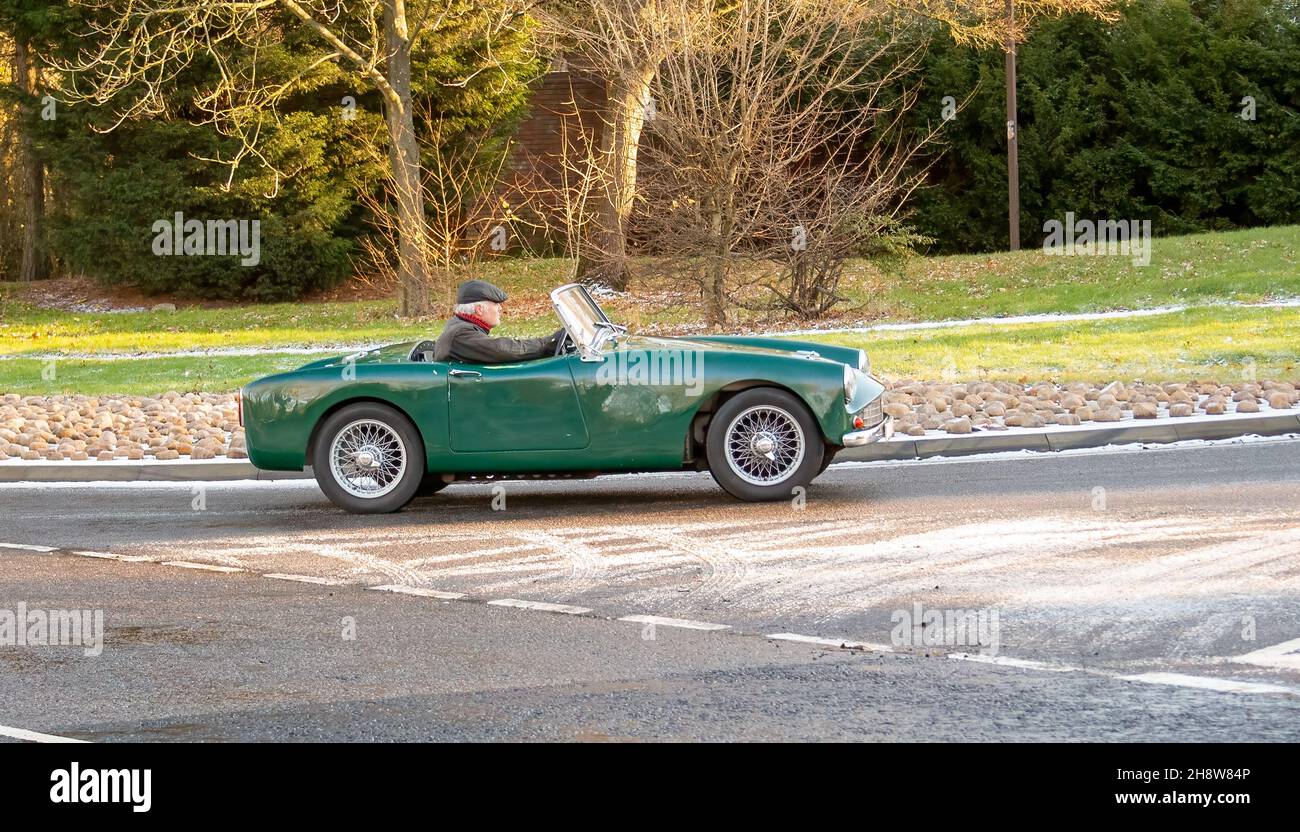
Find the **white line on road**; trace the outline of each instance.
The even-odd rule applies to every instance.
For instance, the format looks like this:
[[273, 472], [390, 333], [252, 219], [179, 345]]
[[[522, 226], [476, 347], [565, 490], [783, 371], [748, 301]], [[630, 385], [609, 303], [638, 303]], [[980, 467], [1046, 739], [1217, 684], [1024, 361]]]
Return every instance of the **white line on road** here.
[[673, 627], [698, 630], [715, 631], [730, 630], [732, 626], [728, 625], [650, 615], [633, 615], [619, 618], [620, 621], [651, 624], [658, 626]]
[[1283, 686], [1261, 683], [1239, 681], [1225, 678], [1201, 677], [1172, 673], [1155, 672], [1143, 674], [1117, 677], [1122, 680], [1151, 684], [1160, 684], [1212, 690], [1222, 692], [1249, 693], [1277, 693], [1300, 694], [1300, 690]]
[[207, 564], [184, 561], [164, 561], [161, 565], [171, 566], [189, 569], [228, 573], [244, 572], [244, 569], [236, 567]]
[[1244, 663], [1267, 667], [1290, 669], [1300, 669], [1300, 639], [1296, 639], [1231, 658], [1231, 662]]
[[[1131, 675], [1101, 672], [1100, 674], [1125, 681], [1186, 687], [1220, 692], [1300, 695], [1300, 688], [1232, 679], [1159, 672]], [[1300, 638], [1228, 659], [1226, 661], [1287, 669], [1300, 669]], [[949, 659], [1049, 672], [1099, 673], [1099, 671], [1010, 657], [963, 653], [947, 654]], [[775, 633], [765, 636], [770, 639], [840, 649], [896, 652], [889, 645], [790, 633]], [[617, 619], [627, 622], [705, 631], [732, 631], [731, 625], [652, 615], [631, 615]], [[590, 614], [592, 609], [564, 604], [508, 598], [488, 601], [488, 605], [576, 615]], [[385, 584], [366, 589], [447, 600], [464, 600], [468, 595], [399, 584]], [[239, 567], [177, 560], [161, 562], [168, 566], [223, 573], [239, 573], [247, 571]], [[345, 585], [347, 581], [307, 575], [267, 573], [261, 577], [330, 586]], [[0, 736], [37, 741], [80, 741], [0, 726]], [[82, 550], [76, 550], [73, 555], [127, 562], [154, 562], [148, 557]], [[23, 544], [0, 543], [0, 548], [47, 553], [59, 549]]]
[[83, 740], [31, 731], [23, 729], [0, 725], [0, 735], [20, 740], [42, 743], [87, 743]]
[[948, 659], [967, 661], [978, 663], [997, 665], [1052, 672], [1086, 672], [1081, 668], [1077, 668], [1030, 660], [1018, 659], [1001, 656], [994, 656], [979, 654], [954, 653], [946, 655]]
[[265, 573], [260, 577], [272, 579], [320, 585], [337, 586], [344, 585], [346, 581], [321, 577], [278, 573]]
[[371, 590], [380, 591], [446, 600], [462, 600], [468, 598], [466, 594], [462, 593], [442, 591], [424, 588], [401, 585], [381, 585], [368, 587]]
[[57, 550], [51, 547], [37, 546], [8, 543], [0, 543], [0, 548], [34, 552], [41, 553], [49, 553]]
[[152, 558], [145, 556], [124, 555], [111, 553], [90, 551], [74, 551], [73, 555], [102, 559], [106, 559], [129, 563], [148, 562], [152, 561]]
[[835, 639], [789, 633], [776, 633], [765, 636], [769, 639], [818, 645], [838, 649], [849, 649], [866, 650], [876, 652], [893, 652], [892, 646], [888, 645], [854, 641], [843, 639]]
[[514, 599], [500, 599], [487, 602], [489, 605], [542, 611], [578, 615], [591, 613], [592, 609], [575, 606], [560, 604]]

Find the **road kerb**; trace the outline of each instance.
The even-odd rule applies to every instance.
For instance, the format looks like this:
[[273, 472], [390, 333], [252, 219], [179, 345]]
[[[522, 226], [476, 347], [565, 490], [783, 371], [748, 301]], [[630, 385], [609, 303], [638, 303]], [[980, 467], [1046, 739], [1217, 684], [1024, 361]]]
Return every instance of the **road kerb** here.
[[[981, 432], [961, 435], [901, 436], [858, 448], [845, 448], [836, 455], [836, 461], [874, 461], [920, 459], [1025, 450], [1046, 452], [1130, 443], [1166, 443], [1190, 440], [1218, 440], [1250, 435], [1271, 436], [1300, 432], [1300, 413], [1268, 413], [1248, 416], [1230, 415], [1083, 425]], [[0, 461], [0, 483], [179, 482], [201, 482], [310, 479], [311, 472], [265, 472], [242, 460], [184, 460], [161, 462], [151, 460], [138, 462]]]

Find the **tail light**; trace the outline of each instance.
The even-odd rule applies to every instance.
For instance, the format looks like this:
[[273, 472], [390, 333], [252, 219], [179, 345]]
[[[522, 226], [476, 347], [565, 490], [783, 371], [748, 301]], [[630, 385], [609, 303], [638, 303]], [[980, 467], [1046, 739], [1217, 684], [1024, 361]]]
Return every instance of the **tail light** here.
[[242, 388], [240, 388], [237, 394], [237, 405], [238, 423], [240, 427], [244, 427], [243, 395]]

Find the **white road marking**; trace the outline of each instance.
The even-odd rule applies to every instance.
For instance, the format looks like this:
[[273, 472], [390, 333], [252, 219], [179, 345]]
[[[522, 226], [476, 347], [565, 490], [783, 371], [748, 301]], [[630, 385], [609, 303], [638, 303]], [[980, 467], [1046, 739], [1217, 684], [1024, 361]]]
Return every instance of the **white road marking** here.
[[711, 623], [685, 619], [681, 619], [651, 615], [634, 615], [618, 618], [621, 621], [652, 624], [659, 626], [711, 631], [719, 631], [732, 629], [730, 625]]
[[207, 564], [184, 561], [163, 561], [162, 565], [191, 569], [227, 573], [244, 572], [244, 569], [236, 567]]
[[276, 573], [265, 573], [260, 577], [272, 579], [312, 584], [335, 586], [344, 585], [346, 582], [342, 580], [313, 576]]
[[545, 531], [519, 531], [516, 537], [544, 548], [551, 556], [567, 567], [566, 574], [559, 581], [559, 590], [563, 591], [570, 587], [577, 589], [595, 584], [602, 570], [599, 554], [583, 540], [573, 537], [565, 537]]
[[501, 599], [488, 602], [489, 605], [527, 609], [549, 612], [578, 615], [592, 613], [591, 609], [576, 606], [543, 602], [514, 599]]
[[343, 547], [325, 544], [318, 544], [308, 547], [312, 554], [322, 558], [342, 561], [351, 565], [361, 571], [377, 572], [389, 581], [400, 583], [413, 583], [419, 580], [419, 574], [404, 564], [398, 564], [388, 559]]
[[463, 593], [442, 591], [418, 587], [399, 585], [382, 585], [367, 587], [371, 590], [380, 591], [424, 597], [428, 597], [446, 600], [463, 600], [469, 596]]
[[1122, 680], [1151, 684], [1161, 684], [1204, 689], [1222, 692], [1249, 693], [1269, 693], [1300, 694], [1300, 689], [1262, 683], [1247, 682], [1224, 678], [1200, 677], [1174, 673], [1155, 672], [1143, 674], [1117, 677]]
[[41, 553], [49, 553], [57, 550], [51, 547], [35, 546], [22, 544], [4, 543], [0, 543], [0, 548], [34, 552]]
[[408, 561], [405, 562], [409, 567], [414, 568], [458, 561], [471, 560], [515, 554], [519, 552], [544, 548], [541, 544], [533, 543], [526, 543], [485, 550], [468, 550], [454, 554], [431, 556]]
[[776, 633], [765, 636], [769, 639], [810, 644], [838, 649], [856, 649], [877, 652], [893, 652], [892, 646], [888, 645], [854, 641], [843, 639], [835, 639], [789, 633]]
[[1296, 639], [1231, 658], [1230, 661], [1268, 667], [1300, 670], [1300, 639]]
[[996, 665], [1051, 672], [1087, 672], [1080, 668], [1070, 667], [1031, 660], [1017, 659], [1009, 657], [962, 653], [947, 654], [948, 659]]
[[149, 562], [153, 559], [146, 556], [136, 556], [102, 552], [88, 551], [74, 551], [73, 554], [79, 556], [112, 560], [131, 563], [144, 562]]
[[20, 740], [42, 743], [87, 743], [83, 740], [31, 731], [23, 729], [0, 725], [0, 735]]
[[[1286, 555], [1300, 542], [1300, 527], [1289, 527], [1264, 534], [1240, 537], [1240, 532], [1229, 530], [1211, 537], [1229, 538], [1137, 566], [1128, 566], [1118, 574], [1136, 580], [1136, 584], [1164, 578], [1171, 572], [1189, 572], [1200, 583], [1240, 571], [1243, 565], [1256, 565], [1259, 555], [1272, 554], [1270, 562], [1281, 552]], [[1090, 673], [1126, 681], [1203, 689], [1217, 692], [1300, 695], [1300, 688], [1236, 679], [1153, 672], [1133, 676], [1015, 658], [953, 652], [946, 658], [1039, 671]], [[1080, 532], [1087, 532], [1093, 544], [1125, 542], [1155, 533], [1179, 538], [1175, 530], [1185, 522], [1178, 518], [1125, 524], [1119, 529], [1094, 524], [1031, 520], [1011, 524], [1017, 532], [1033, 532], [1037, 547], [1075, 542]], [[1293, 670], [1300, 669], [1300, 638], [1219, 661]], [[867, 649], [875, 652], [894, 652], [889, 645], [787, 633], [773, 633], [766, 638], [835, 649]], [[617, 620], [705, 631], [732, 630], [731, 625], [651, 615], [632, 615]], [[489, 605], [579, 615], [593, 612], [573, 605], [507, 598], [487, 602]], [[998, 554], [976, 548], [946, 566], [968, 577], [990, 567], [989, 558]], [[463, 600], [467, 595], [396, 583], [365, 588], [443, 600]], [[815, 546], [800, 551], [801, 557], [813, 553], [832, 556], [828, 565], [837, 565], [861, 555], [861, 546]], [[602, 539], [621, 540], [629, 536], [663, 545], [664, 526], [627, 527]], [[958, 526], [960, 532], [980, 531], [979, 537], [999, 540], [999, 549], [1016, 549], [1008, 544], [1008, 523], [1001, 523], [997, 534], [990, 534], [989, 523]], [[715, 533], [729, 524], [696, 524], [687, 533], [710, 538], [713, 547], [726, 548], [727, 536]], [[163, 565], [231, 574], [247, 570], [229, 565], [164, 560]], [[348, 584], [348, 581], [307, 575], [267, 573], [262, 577], [331, 586]], [[154, 562], [154, 557], [76, 550], [70, 553], [80, 556], [131, 562]], [[887, 542], [896, 550], [905, 540], [928, 552], [933, 547], [923, 545], [935, 532], [904, 536]], [[344, 559], [374, 569], [380, 559], [350, 551]], [[60, 550], [54, 547], [1, 543], [0, 548], [46, 553]], [[755, 534], [751, 529], [749, 546], [762, 547], [769, 537], [782, 538], [781, 530]], [[818, 536], [835, 537], [843, 520], [816, 524]], [[0, 726], [0, 735], [26, 739], [48, 736]], [[681, 557], [681, 533], [687, 530], [680, 526], [666, 553]], [[492, 554], [538, 548], [535, 543], [505, 548]], [[624, 553], [611, 558], [617, 561], [638, 562], [643, 556], [627, 557]], [[569, 530], [568, 535], [576, 535], [584, 544], [595, 538], [582, 538], [586, 530]], [[1016, 566], [1023, 553], [1013, 552], [1005, 565]], [[896, 558], [877, 565], [877, 570], [896, 566]], [[954, 528], [941, 530], [951, 547]], [[1080, 588], [1067, 581], [1059, 588], [1076, 591]], [[761, 555], [766, 561], [772, 553], [752, 551], [746, 555]], [[406, 570], [386, 560], [381, 562], [396, 571]], [[586, 553], [590, 556], [608, 557], [604, 551]], [[1233, 562], [1248, 554], [1249, 564]], [[1134, 580], [1119, 582], [1129, 586]]]

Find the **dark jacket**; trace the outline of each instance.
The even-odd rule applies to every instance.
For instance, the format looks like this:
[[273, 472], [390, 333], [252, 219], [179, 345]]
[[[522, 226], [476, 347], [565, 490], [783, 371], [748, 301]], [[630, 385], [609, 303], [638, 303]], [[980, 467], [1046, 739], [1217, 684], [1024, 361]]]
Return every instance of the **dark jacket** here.
[[563, 334], [563, 329], [545, 338], [530, 338], [520, 339], [491, 336], [486, 328], [454, 315], [446, 324], [435, 345], [434, 360], [441, 362], [459, 362], [475, 364], [494, 364], [522, 361], [552, 356], [556, 348], [558, 337]]

